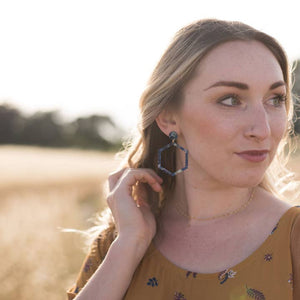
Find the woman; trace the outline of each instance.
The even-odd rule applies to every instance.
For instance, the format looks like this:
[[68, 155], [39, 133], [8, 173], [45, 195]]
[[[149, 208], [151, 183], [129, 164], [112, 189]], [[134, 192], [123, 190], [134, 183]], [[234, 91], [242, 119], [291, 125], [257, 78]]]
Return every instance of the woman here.
[[141, 137], [137, 144], [130, 149], [127, 167], [109, 176], [109, 193], [107, 201], [115, 221], [96, 238], [84, 263], [76, 283], [68, 293], [70, 299], [146, 299], [300, 299], [300, 208], [283, 201], [279, 191], [291, 180], [283, 162], [284, 146], [290, 137], [293, 111], [291, 94], [289, 65], [283, 49], [273, 38], [242, 23], [207, 19], [199, 21], [180, 30], [158, 64], [140, 101], [141, 117]]

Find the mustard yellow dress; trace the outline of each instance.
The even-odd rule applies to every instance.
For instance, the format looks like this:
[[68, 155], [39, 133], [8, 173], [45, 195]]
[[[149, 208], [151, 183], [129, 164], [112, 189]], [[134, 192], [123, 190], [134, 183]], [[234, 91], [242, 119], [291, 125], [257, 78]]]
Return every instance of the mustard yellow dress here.
[[[280, 219], [261, 246], [242, 262], [234, 266], [230, 266], [226, 269], [218, 273], [206, 274], [191, 272], [175, 265], [163, 256], [155, 247], [152, 242], [135, 272], [131, 283], [124, 298], [126, 300], [149, 300], [157, 299], [190, 300], [194, 299], [209, 300], [219, 299], [238, 300], [250, 299], [261, 300], [286, 300], [293, 299], [293, 286], [300, 283], [293, 283], [293, 273], [291, 249], [291, 243], [297, 242], [299, 246], [300, 232], [300, 206], [295, 206], [288, 209]], [[106, 254], [101, 250], [106, 242], [99, 236], [94, 242], [84, 262], [76, 282], [68, 292], [68, 299], [73, 299], [96, 270]], [[298, 221], [297, 233], [291, 234]], [[297, 239], [297, 241], [290, 240]]]

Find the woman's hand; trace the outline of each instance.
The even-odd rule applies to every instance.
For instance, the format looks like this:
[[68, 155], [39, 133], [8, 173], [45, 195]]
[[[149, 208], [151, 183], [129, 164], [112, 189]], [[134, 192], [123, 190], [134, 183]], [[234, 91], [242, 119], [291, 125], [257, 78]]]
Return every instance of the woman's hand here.
[[[108, 205], [112, 212], [116, 225], [119, 237], [132, 238], [137, 238], [141, 243], [145, 243], [145, 248], [149, 245], [156, 232], [156, 225], [155, 218], [145, 198], [146, 194], [145, 190], [140, 183], [147, 184], [156, 192], [162, 191], [161, 185], [162, 180], [152, 169], [133, 169], [129, 168], [127, 169], [123, 169], [110, 175], [108, 180], [109, 186], [109, 194], [107, 200]], [[137, 201], [134, 200], [132, 194], [133, 186], [138, 186], [138, 197]]]

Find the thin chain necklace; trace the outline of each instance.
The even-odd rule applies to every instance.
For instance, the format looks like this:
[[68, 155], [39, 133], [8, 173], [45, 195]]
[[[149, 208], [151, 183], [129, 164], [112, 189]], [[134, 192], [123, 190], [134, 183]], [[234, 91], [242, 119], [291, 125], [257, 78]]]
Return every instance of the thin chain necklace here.
[[203, 221], [215, 219], [223, 217], [226, 217], [231, 215], [236, 214], [246, 208], [252, 200], [254, 195], [255, 189], [254, 187], [251, 192], [250, 196], [247, 202], [245, 203], [239, 208], [230, 212], [212, 217], [206, 218], [202, 218], [191, 216], [187, 213], [179, 206], [177, 202], [176, 202], [175, 206], [177, 213], [191, 220], [194, 220]]

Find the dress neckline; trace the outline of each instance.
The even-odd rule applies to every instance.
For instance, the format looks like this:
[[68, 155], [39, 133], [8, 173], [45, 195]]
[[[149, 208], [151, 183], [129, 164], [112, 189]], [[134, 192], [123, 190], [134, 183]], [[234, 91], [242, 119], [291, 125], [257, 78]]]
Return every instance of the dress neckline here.
[[[154, 244], [153, 239], [149, 246], [148, 252], [150, 256], [154, 255], [158, 258], [162, 265], [165, 265], [174, 274], [176, 273], [185, 277], [189, 273], [198, 274], [195, 278], [200, 279], [205, 279], [216, 278], [219, 274], [226, 270], [222, 270], [218, 272], [210, 273], [196, 273], [183, 268], [178, 266], [172, 262], [167, 258], [158, 250]], [[288, 219], [288, 216], [298, 209], [299, 210], [299, 206], [292, 206], [282, 215], [274, 227], [272, 231], [259, 247], [247, 257], [243, 260], [233, 266], [228, 267], [227, 270], [232, 269], [235, 271], [237, 270], [239, 271], [258, 257], [258, 253], [261, 252], [264, 248], [268, 247], [270, 243], [273, 239], [275, 235], [273, 235], [274, 232], [280, 224], [283, 224], [285, 219]]]

